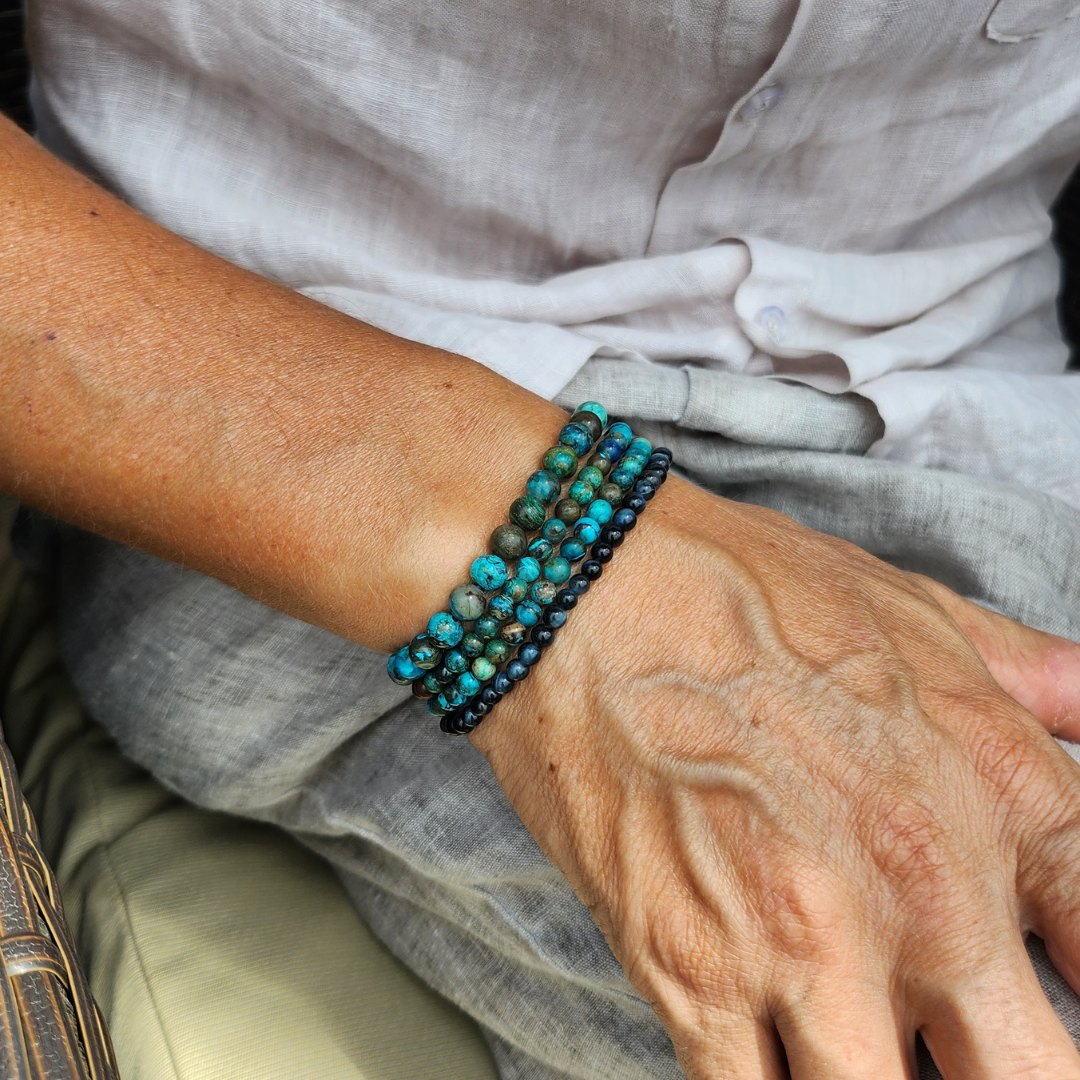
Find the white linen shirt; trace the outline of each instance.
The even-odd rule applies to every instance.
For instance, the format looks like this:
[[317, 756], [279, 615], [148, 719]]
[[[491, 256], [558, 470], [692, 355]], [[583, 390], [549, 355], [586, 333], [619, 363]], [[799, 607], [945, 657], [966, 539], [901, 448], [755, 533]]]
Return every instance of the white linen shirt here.
[[795, 379], [834, 393], [854, 389], [876, 402], [886, 428], [872, 455], [1032, 485], [1080, 506], [1080, 375], [1070, 374], [1054, 311], [1060, 268], [1051, 244], [1048, 207], [1080, 155], [1080, 4], [1073, 0], [404, 0], [30, 0], [35, 105], [42, 140], [158, 221], [220, 255], [390, 331], [466, 355], [549, 398], [594, 354]]

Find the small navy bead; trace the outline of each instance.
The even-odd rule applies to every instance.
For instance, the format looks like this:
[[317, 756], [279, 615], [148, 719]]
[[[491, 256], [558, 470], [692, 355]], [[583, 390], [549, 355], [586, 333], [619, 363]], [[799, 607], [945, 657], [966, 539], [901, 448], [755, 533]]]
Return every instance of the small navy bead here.
[[658, 489], [666, 480], [666, 474], [658, 470], [652, 469], [647, 469], [641, 474], [640, 481], [646, 481], [653, 485], [654, 489]]
[[648, 501], [654, 496], [656, 489], [654, 485], [648, 481], [639, 479], [634, 486], [634, 492], [642, 496]]
[[604, 541], [593, 545], [591, 551], [592, 559], [602, 564], [610, 561], [613, 556], [613, 547]]
[[528, 666], [534, 665], [539, 659], [541, 655], [541, 649], [536, 643], [529, 642], [522, 645], [519, 649], [517, 659]]
[[662, 447], [655, 447], [652, 452], [652, 456], [663, 455], [670, 461], [674, 458], [671, 450], [666, 447], [660, 446]]
[[505, 673], [509, 680], [514, 683], [521, 681], [526, 678], [529, 672], [529, 667], [519, 659], [515, 658], [508, 663], [505, 670]]
[[636, 514], [640, 514], [646, 507], [646, 501], [645, 497], [635, 491], [625, 497], [622, 501], [622, 506], [634, 511]]
[[637, 515], [633, 510], [626, 508], [622, 508], [613, 515], [612, 521], [612, 525], [616, 530], [620, 530], [624, 533], [634, 528], [637, 521]]
[[590, 586], [590, 579], [585, 575], [581, 573], [577, 573], [572, 576], [567, 583], [567, 589], [579, 596], [587, 592]]
[[495, 690], [493, 686], [488, 686], [483, 688], [479, 696], [480, 701], [489, 707], [492, 707], [500, 702], [502, 698], [502, 693]]
[[545, 611], [544, 621], [547, 626], [554, 630], [561, 628], [565, 623], [567, 618], [567, 614], [565, 610], [555, 605]]
[[462, 714], [461, 724], [467, 730], [471, 730], [478, 726], [482, 719], [483, 714], [477, 714], [473, 707], [467, 707]]
[[435, 681], [442, 687], [448, 686], [456, 680], [456, 674], [444, 666], [435, 669], [430, 673]]
[[575, 607], [578, 601], [578, 594], [569, 589], [562, 589], [557, 595], [555, 603], [557, 607], [565, 611], [569, 611]]
[[484, 702], [479, 696], [471, 702], [469, 707], [477, 716], [481, 717], [487, 715], [491, 710], [492, 706]]
[[504, 669], [496, 675], [492, 683], [492, 688], [500, 695], [504, 695], [512, 690], [514, 683], [508, 676]]
[[555, 633], [554, 629], [549, 626], [541, 625], [533, 628], [530, 635], [531, 641], [542, 648], [546, 648], [554, 641]]
[[600, 538], [602, 543], [613, 548], [618, 546], [623, 542], [624, 536], [623, 530], [612, 525], [606, 527], [601, 531]]
[[580, 574], [590, 581], [594, 581], [600, 578], [603, 572], [603, 567], [600, 561], [594, 558], [584, 561], [580, 568]]
[[451, 734], [456, 734], [456, 731], [451, 727], [452, 719], [451, 720], [452, 714], [443, 714], [440, 719], [440, 728], [444, 733]]

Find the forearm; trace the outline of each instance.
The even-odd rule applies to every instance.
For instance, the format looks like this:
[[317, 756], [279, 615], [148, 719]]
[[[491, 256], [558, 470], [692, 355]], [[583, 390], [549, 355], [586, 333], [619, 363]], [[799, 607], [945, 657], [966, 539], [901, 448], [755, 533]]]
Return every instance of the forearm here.
[[28, 503], [106, 535], [209, 572], [268, 602], [375, 648], [388, 649], [413, 633], [460, 579], [564, 420], [562, 411], [468, 360], [393, 337], [229, 264], [158, 227], [59, 162], [4, 121], [0, 136], [0, 197], [4, 209], [0, 271], [0, 487]]

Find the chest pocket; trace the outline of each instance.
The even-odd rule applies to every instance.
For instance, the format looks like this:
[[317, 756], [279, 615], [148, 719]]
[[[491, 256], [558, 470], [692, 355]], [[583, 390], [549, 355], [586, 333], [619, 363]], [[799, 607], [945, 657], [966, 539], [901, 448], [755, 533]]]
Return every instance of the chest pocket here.
[[992, 40], [1007, 43], [1013, 43], [1039, 37], [1056, 25], [1068, 19], [1080, 16], [1080, 2], [1076, 0], [998, 0], [986, 24], [986, 34]]

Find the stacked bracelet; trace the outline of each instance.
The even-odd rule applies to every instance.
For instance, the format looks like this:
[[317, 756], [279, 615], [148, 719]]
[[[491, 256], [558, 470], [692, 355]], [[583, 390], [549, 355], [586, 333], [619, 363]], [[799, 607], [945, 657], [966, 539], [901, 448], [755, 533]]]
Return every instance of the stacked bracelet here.
[[[415, 696], [427, 699], [429, 711], [441, 716], [442, 730], [460, 734], [470, 732], [512, 687], [527, 675], [581, 596], [587, 591], [667, 475], [672, 456], [666, 448], [654, 449], [622, 422], [609, 424], [605, 409], [593, 401], [580, 406], [560, 433], [558, 444], [543, 455], [543, 468], [529, 477], [525, 494], [510, 506], [510, 523], [499, 526], [491, 536], [491, 552], [473, 561], [469, 582], [452, 590], [449, 609], [432, 616], [426, 630], [389, 658], [388, 671], [395, 683], [412, 685]], [[563, 496], [563, 481], [570, 479], [569, 488]], [[507, 565], [517, 560], [514, 575]], [[594, 451], [577, 473], [578, 464]], [[582, 561], [591, 545], [591, 558]]]

